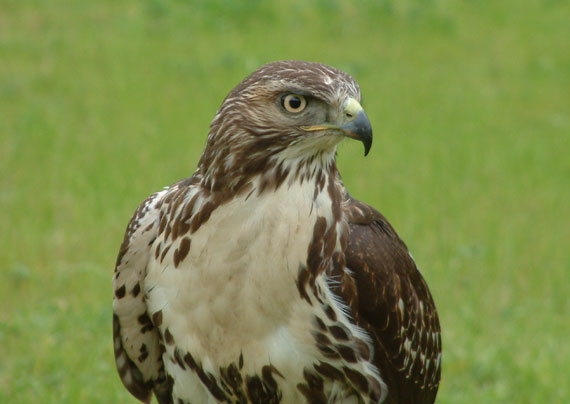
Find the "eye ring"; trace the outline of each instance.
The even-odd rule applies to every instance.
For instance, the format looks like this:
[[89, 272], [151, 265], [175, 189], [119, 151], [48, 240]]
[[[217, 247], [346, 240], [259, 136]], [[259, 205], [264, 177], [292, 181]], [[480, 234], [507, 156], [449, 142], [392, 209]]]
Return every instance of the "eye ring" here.
[[303, 111], [306, 107], [307, 103], [306, 99], [303, 95], [295, 94], [288, 94], [282, 98], [282, 105], [285, 110], [291, 113], [299, 113]]

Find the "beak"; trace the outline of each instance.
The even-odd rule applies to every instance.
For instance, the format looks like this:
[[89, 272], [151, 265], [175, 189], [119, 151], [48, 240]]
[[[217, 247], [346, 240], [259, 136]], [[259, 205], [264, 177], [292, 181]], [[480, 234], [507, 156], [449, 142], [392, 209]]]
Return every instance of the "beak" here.
[[351, 121], [341, 127], [345, 135], [345, 136], [362, 141], [364, 148], [364, 155], [366, 156], [371, 148], [373, 136], [372, 135], [372, 130], [370, 122], [367, 116], [361, 108], [357, 113], [355, 118]]
[[347, 121], [344, 125], [340, 127], [345, 136], [362, 141], [365, 151], [365, 157], [368, 153], [372, 144], [372, 130], [370, 122], [362, 107], [358, 101], [353, 98], [349, 98], [344, 105], [344, 114]]
[[345, 123], [343, 125], [339, 126], [331, 124], [326, 124], [310, 126], [300, 126], [301, 129], [309, 132], [329, 130], [339, 132], [343, 135], [350, 138], [362, 141], [365, 151], [365, 157], [368, 153], [372, 144], [372, 130], [370, 122], [362, 107], [359, 102], [352, 98], [349, 98], [345, 103], [343, 109]]

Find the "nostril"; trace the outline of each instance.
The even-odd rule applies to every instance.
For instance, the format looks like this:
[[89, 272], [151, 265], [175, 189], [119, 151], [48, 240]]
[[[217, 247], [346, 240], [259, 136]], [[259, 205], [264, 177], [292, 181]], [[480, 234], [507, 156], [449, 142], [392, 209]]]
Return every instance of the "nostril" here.
[[350, 119], [354, 117], [354, 115], [352, 113], [348, 112], [345, 113], [346, 117]]

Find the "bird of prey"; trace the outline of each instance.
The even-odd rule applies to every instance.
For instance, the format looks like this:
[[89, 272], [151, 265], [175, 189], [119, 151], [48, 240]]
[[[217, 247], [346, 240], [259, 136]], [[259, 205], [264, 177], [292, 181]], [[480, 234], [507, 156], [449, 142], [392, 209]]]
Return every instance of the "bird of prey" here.
[[114, 277], [114, 350], [118, 371], [125, 387], [139, 400], [150, 403], [153, 393], [159, 403], [284, 403], [345, 403], [434, 403], [442, 368], [440, 326], [433, 299], [405, 244], [380, 212], [348, 195], [335, 164], [337, 145], [346, 137], [362, 141], [367, 155], [372, 143], [372, 128], [362, 106], [358, 83], [344, 72], [322, 64], [298, 61], [282, 61], [266, 64], [248, 76], [227, 95], [211, 123], [207, 143], [194, 174], [145, 199], [129, 222], [117, 259]]

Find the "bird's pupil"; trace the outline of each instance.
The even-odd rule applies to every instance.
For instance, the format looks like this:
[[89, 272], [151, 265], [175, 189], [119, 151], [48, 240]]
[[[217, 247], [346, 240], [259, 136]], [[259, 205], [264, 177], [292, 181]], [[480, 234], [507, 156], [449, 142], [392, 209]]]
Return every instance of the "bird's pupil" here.
[[291, 97], [289, 100], [289, 104], [291, 108], [296, 109], [298, 109], [301, 105], [301, 100], [297, 97]]

